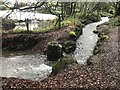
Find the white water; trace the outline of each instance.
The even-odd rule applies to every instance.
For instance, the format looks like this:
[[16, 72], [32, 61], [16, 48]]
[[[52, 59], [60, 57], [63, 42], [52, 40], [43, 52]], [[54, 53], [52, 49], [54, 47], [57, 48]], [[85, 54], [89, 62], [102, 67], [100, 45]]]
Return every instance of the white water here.
[[45, 62], [46, 58], [46, 56], [37, 54], [35, 55], [27, 55], [15, 56], [5, 57], [1, 57], [0, 64], [0, 68], [1, 72], [0, 73], [0, 77], [14, 77], [26, 79], [35, 80], [39, 80], [43, 79], [49, 75], [52, 71], [52, 67], [51, 67], [47, 65], [45, 65], [49, 62]]
[[77, 43], [77, 47], [74, 53], [74, 56], [78, 63], [81, 64], [86, 64], [88, 58], [93, 54], [93, 50], [95, 46], [98, 39], [98, 38], [97, 34], [94, 34], [93, 31], [97, 29], [95, 28], [99, 25], [109, 21], [109, 18], [107, 17], [103, 17], [102, 16], [101, 21], [94, 23], [93, 23], [86, 25], [83, 29], [83, 34], [78, 38]]

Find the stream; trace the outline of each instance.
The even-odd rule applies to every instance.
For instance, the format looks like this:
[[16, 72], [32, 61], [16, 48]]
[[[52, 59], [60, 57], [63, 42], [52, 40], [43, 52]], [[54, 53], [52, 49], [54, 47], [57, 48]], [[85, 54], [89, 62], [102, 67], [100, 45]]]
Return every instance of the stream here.
[[93, 23], [91, 23], [87, 25], [83, 28], [83, 34], [78, 38], [77, 43], [77, 47], [74, 53], [74, 58], [76, 59], [79, 64], [86, 64], [88, 58], [93, 55], [93, 51], [95, 46], [98, 39], [98, 38], [97, 34], [94, 34], [93, 31], [97, 29], [95, 28], [99, 25], [109, 21], [109, 18], [107, 17], [103, 17], [102, 16], [101, 21]]
[[[2, 72], [0, 72], [0, 77], [14, 77], [27, 79], [34, 80], [41, 80], [47, 77], [52, 71], [52, 67], [50, 66], [49, 65], [50, 62], [48, 62], [45, 55], [35, 54], [31, 54], [23, 55], [21, 54], [17, 55], [11, 54], [13, 55], [9, 55], [6, 57], [4, 52], [0, 60], [0, 68]], [[92, 30], [96, 30], [96, 26], [103, 23], [107, 22], [110, 20], [106, 17], [102, 17], [101, 20], [101, 21], [94, 23], [89, 24], [84, 27], [83, 30], [83, 35], [80, 36], [77, 41], [77, 47], [74, 53], [74, 57], [80, 65], [81, 64], [85, 64], [87, 60], [92, 54], [94, 48], [98, 39], [98, 36], [92, 32], [94, 31]]]

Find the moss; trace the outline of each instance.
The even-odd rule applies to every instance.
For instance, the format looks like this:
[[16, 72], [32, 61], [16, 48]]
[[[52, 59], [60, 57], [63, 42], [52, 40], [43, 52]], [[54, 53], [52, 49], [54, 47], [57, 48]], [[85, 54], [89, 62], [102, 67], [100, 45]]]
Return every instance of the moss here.
[[99, 38], [101, 39], [99, 40], [106, 41], [109, 39], [108, 35], [103, 35]]
[[69, 26], [70, 25], [74, 25], [74, 21], [75, 22], [73, 18], [74, 17], [70, 17], [66, 19], [64, 19], [61, 23], [62, 27]]
[[71, 36], [76, 36], [76, 35], [75, 31], [70, 31], [69, 34]]
[[66, 56], [62, 58], [57, 61], [52, 67], [52, 74], [56, 74], [60, 72], [60, 70], [64, 69], [64, 67], [65, 69], [68, 64], [77, 63], [75, 59], [72, 59], [74, 58], [70, 56]]

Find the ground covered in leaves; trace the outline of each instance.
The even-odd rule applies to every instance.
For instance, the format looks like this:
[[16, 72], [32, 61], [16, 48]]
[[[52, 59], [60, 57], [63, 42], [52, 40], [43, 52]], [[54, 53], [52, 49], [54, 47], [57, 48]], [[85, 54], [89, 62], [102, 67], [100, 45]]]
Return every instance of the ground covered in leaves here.
[[[115, 27], [115, 29], [114, 27], [109, 35], [109, 40], [106, 42], [101, 46], [104, 51], [104, 52], [98, 54], [93, 56], [91, 59], [91, 60], [95, 62], [88, 66], [75, 64], [75, 63], [69, 65], [64, 69], [60, 71], [61, 72], [56, 75], [52, 75], [49, 77], [41, 81], [34, 81], [21, 79], [11, 78], [2, 78], [2, 88], [5, 90], [10, 90], [10, 88], [17, 88], [23, 90], [23, 89], [27, 90], [27, 88], [33, 90], [39, 89], [42, 90], [48, 88], [54, 88], [55, 90], [59, 88], [74, 88], [70, 90], [78, 89], [78, 88], [82, 90], [120, 90], [120, 60], [118, 56], [120, 56], [120, 52], [119, 54], [120, 49], [119, 46], [120, 42], [120, 38], [119, 36], [120, 32], [118, 32], [118, 27]], [[100, 26], [99, 30], [105, 27]]]

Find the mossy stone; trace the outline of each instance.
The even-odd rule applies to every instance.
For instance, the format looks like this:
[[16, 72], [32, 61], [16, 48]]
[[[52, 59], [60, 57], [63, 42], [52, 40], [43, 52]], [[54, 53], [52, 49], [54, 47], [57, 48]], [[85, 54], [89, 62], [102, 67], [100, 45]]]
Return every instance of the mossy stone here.
[[47, 59], [51, 61], [53, 61], [57, 60], [63, 56], [62, 47], [58, 42], [49, 42], [47, 48]]
[[67, 53], [71, 53], [75, 51], [76, 47], [76, 42], [72, 40], [67, 40], [69, 41], [64, 42], [63, 49], [63, 51]]
[[77, 62], [72, 56], [68, 55], [60, 59], [53, 65], [52, 70], [52, 74], [58, 74], [56, 73], [60, 72], [60, 70], [64, 69], [68, 64], [77, 63]]

